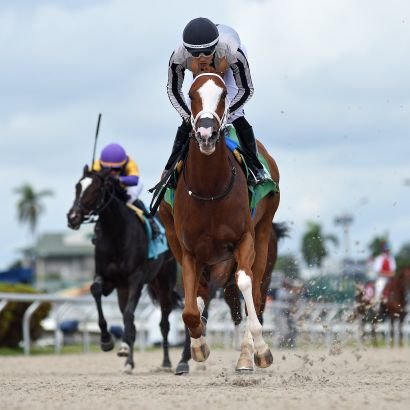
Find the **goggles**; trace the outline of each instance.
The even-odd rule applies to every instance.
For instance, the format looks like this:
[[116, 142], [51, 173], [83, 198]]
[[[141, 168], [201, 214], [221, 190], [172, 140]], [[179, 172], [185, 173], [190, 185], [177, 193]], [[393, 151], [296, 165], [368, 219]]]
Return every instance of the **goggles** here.
[[191, 55], [192, 57], [197, 58], [201, 56], [202, 55], [206, 57], [213, 55], [215, 51], [215, 48], [213, 47], [205, 49], [188, 49], [188, 51]]

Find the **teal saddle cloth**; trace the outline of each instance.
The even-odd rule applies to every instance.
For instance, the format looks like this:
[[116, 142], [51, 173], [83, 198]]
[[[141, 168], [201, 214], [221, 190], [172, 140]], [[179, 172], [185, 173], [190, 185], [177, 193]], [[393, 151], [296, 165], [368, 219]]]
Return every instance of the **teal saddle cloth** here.
[[167, 251], [168, 249], [168, 245], [167, 240], [165, 234], [165, 230], [161, 223], [155, 218], [156, 222], [159, 227], [160, 233], [155, 239], [152, 239], [152, 229], [149, 222], [146, 217], [144, 222], [148, 240], [148, 259], [157, 259], [159, 255]]

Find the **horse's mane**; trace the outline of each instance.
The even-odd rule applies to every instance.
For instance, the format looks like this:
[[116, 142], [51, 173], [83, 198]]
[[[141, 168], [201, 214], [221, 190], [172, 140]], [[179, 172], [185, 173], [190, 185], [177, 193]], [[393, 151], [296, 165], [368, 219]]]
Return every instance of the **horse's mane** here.
[[103, 179], [106, 184], [106, 180], [110, 180], [110, 184], [111, 184], [114, 191], [115, 197], [122, 202], [126, 203], [128, 200], [128, 194], [126, 190], [121, 184], [119, 179], [112, 176], [105, 170], [101, 170], [99, 171], [93, 171], [92, 170], [91, 175], [93, 174], [97, 175]]

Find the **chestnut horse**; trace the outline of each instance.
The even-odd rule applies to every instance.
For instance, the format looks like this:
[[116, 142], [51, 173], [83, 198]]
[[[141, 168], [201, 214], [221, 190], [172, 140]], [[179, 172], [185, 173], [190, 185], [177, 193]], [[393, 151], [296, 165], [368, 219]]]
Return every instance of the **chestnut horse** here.
[[[261, 315], [264, 303], [261, 292], [261, 287], [267, 262], [268, 246], [272, 231], [272, 221], [279, 204], [279, 194], [269, 194], [260, 201], [252, 218], [249, 206], [249, 197], [246, 176], [225, 143], [223, 130], [228, 112], [227, 90], [221, 75], [214, 73], [202, 73], [195, 76], [189, 92], [191, 106], [193, 131], [190, 137], [188, 153], [175, 192], [173, 213], [170, 206], [162, 201], [160, 208], [160, 213], [171, 249], [182, 267], [185, 298], [185, 305], [182, 317], [190, 333], [192, 358], [199, 362], [206, 361], [210, 352], [204, 335], [205, 323], [200, 319], [204, 306], [209, 301], [208, 282], [212, 281], [224, 288], [233, 280], [244, 297], [247, 314], [247, 320], [241, 355], [237, 364], [236, 370], [253, 370], [255, 364], [259, 367], [269, 367], [274, 360], [262, 334]], [[277, 164], [258, 140], [258, 149], [267, 160], [272, 178], [278, 185], [279, 175]]]
[[398, 324], [398, 331], [399, 345], [403, 346], [403, 335], [402, 328], [404, 319], [407, 313], [406, 308], [408, 301], [407, 297], [410, 290], [410, 267], [401, 267], [394, 276], [389, 279], [383, 292], [386, 300], [379, 305], [375, 307], [366, 295], [365, 287], [358, 286], [355, 298], [356, 305], [354, 317], [359, 317], [361, 330], [361, 337], [364, 338], [364, 325], [366, 322], [370, 323], [372, 340], [373, 344], [377, 345], [376, 334], [376, 324], [387, 319], [390, 320], [390, 344], [394, 345], [394, 325], [397, 320]]

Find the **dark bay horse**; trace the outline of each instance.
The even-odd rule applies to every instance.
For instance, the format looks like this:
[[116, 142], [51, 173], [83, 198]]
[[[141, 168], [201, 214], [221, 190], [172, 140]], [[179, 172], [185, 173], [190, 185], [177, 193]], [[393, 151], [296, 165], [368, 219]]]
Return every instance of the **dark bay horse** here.
[[[163, 201], [160, 207], [160, 214], [166, 229], [167, 237], [173, 252], [182, 267], [185, 298], [183, 317], [191, 338], [191, 351], [194, 361], [205, 361], [209, 355], [209, 349], [204, 335], [205, 325], [201, 318], [204, 306], [209, 300], [208, 282], [213, 282], [224, 288], [232, 281], [244, 296], [247, 314], [247, 320], [241, 355], [236, 370], [254, 369], [254, 362], [259, 367], [267, 367], [272, 364], [273, 358], [269, 348], [263, 339], [260, 319], [264, 304], [262, 290], [268, 257], [269, 240], [272, 234], [272, 221], [279, 204], [279, 194], [268, 194], [258, 205], [252, 219], [250, 211], [246, 176], [226, 146], [222, 130], [226, 119], [228, 107], [226, 86], [221, 76], [215, 73], [202, 73], [196, 75], [189, 92], [191, 103], [193, 130], [181, 177], [178, 181], [175, 193], [174, 210]], [[279, 173], [277, 164], [258, 140], [258, 148], [267, 160], [273, 180], [279, 183]]]
[[361, 335], [362, 339], [364, 335], [364, 327], [365, 323], [370, 323], [372, 340], [373, 344], [376, 345], [376, 327], [378, 322], [390, 320], [390, 341], [392, 346], [394, 343], [394, 325], [398, 321], [399, 339], [399, 345], [403, 346], [403, 335], [402, 328], [404, 319], [407, 313], [406, 308], [408, 300], [408, 294], [410, 291], [410, 267], [403, 267], [392, 277], [388, 281], [383, 292], [384, 298], [383, 302], [379, 305], [375, 306], [367, 295], [366, 286], [359, 285], [355, 296], [356, 306], [354, 314], [360, 321]]
[[95, 275], [90, 290], [95, 300], [98, 312], [98, 321], [101, 332], [100, 346], [103, 351], [111, 351], [114, 347], [112, 337], [108, 330], [102, 307], [102, 295], [106, 296], [117, 290], [119, 307], [123, 316], [124, 334], [118, 356], [126, 358], [124, 371], [129, 374], [134, 367], [133, 350], [136, 334], [134, 315], [144, 284], [148, 284], [148, 290], [151, 297], [159, 301], [162, 314], [160, 325], [163, 341], [163, 367], [171, 368], [168, 349], [169, 315], [173, 308], [178, 305], [180, 298], [174, 289], [176, 285], [176, 261], [170, 250], [159, 255], [157, 259], [148, 259], [148, 239], [142, 222], [127, 205], [128, 195], [117, 179], [111, 176], [108, 171], [90, 171], [86, 165], [82, 177], [76, 185], [75, 200], [67, 215], [69, 228], [79, 229], [80, 225], [92, 215], [98, 215], [98, 233], [95, 244]]

